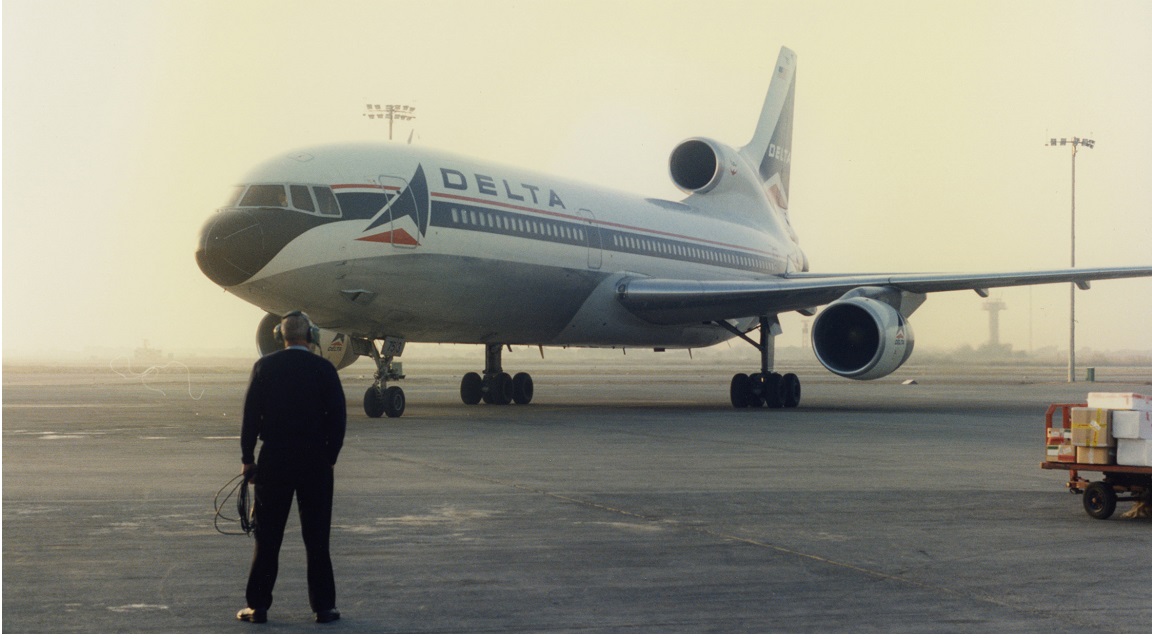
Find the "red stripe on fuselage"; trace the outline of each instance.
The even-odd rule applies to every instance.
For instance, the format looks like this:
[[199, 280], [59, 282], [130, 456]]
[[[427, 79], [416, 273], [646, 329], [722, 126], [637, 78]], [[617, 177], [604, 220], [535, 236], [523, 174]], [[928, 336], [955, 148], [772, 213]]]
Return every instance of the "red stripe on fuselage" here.
[[410, 234], [405, 229], [397, 229], [393, 231], [388, 231], [367, 237], [357, 238], [360, 241], [364, 241], [394, 244], [409, 246], [419, 246], [419, 242]]
[[329, 186], [334, 190], [374, 190], [399, 191], [400, 187], [394, 187], [390, 186], [382, 187], [376, 184], [334, 184]]

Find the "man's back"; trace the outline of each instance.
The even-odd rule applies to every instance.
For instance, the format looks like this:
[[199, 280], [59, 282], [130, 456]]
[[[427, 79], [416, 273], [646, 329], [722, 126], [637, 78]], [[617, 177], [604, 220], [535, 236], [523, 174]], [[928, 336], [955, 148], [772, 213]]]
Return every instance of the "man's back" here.
[[300, 453], [323, 453], [328, 464], [335, 464], [344, 436], [346, 416], [345, 399], [336, 369], [326, 360], [307, 351], [296, 349], [286, 349], [261, 358], [254, 366], [245, 404], [242, 434], [242, 450], [246, 453], [254, 449], [256, 437], [262, 438], [264, 449]]

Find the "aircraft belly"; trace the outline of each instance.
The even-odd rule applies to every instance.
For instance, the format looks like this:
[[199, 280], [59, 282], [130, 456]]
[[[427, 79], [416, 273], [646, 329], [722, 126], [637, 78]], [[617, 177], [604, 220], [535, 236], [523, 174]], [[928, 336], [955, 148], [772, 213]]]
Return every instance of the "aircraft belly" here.
[[597, 272], [471, 257], [415, 253], [315, 265], [270, 276], [252, 288], [300, 292], [299, 299], [282, 299], [273, 307], [306, 307], [318, 325], [359, 336], [399, 336], [415, 342], [550, 344], [605, 275]]
[[590, 295], [563, 331], [556, 338], [554, 344], [559, 345], [602, 347], [611, 346], [628, 346], [674, 348], [699, 348], [714, 345], [733, 338], [731, 333], [713, 324], [694, 323], [675, 326], [651, 324], [640, 319], [625, 309], [618, 301], [616, 290], [622, 280], [627, 278], [627, 273], [618, 273], [611, 277], [604, 279]]

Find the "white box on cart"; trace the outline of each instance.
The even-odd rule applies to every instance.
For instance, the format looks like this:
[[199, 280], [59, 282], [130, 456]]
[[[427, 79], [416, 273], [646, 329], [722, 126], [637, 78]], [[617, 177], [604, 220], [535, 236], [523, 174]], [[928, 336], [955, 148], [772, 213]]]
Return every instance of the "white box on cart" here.
[[1152, 396], [1133, 393], [1107, 392], [1090, 392], [1087, 397], [1087, 403], [1089, 407], [1110, 409], [1125, 410], [1152, 411]]
[[1120, 410], [1112, 410], [1112, 435], [1116, 438], [1147, 440], [1152, 440], [1152, 411]]
[[1152, 467], [1152, 441], [1137, 439], [1125, 439], [1117, 439], [1117, 451], [1116, 464], [1123, 466], [1148, 466]]

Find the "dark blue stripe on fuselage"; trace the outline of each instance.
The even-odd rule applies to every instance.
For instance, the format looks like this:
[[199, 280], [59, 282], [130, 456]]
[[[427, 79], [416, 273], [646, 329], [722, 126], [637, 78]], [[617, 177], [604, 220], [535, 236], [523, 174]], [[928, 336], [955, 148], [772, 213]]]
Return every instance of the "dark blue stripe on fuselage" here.
[[547, 219], [536, 216], [516, 213], [469, 204], [456, 204], [433, 199], [431, 222], [432, 226], [490, 233], [578, 246], [588, 246], [588, 239], [591, 230], [589, 224]]
[[336, 196], [344, 219], [360, 219], [371, 220], [386, 206], [390, 198], [385, 192], [337, 192]]
[[774, 274], [782, 268], [763, 256], [750, 252], [721, 248], [700, 243], [662, 238], [641, 233], [619, 230], [601, 226], [593, 228], [590, 222], [575, 222], [481, 206], [473, 203], [458, 203], [433, 199], [431, 207], [431, 226], [494, 234], [583, 247], [595, 246], [597, 236], [604, 251], [633, 254], [729, 268], [763, 274]]

